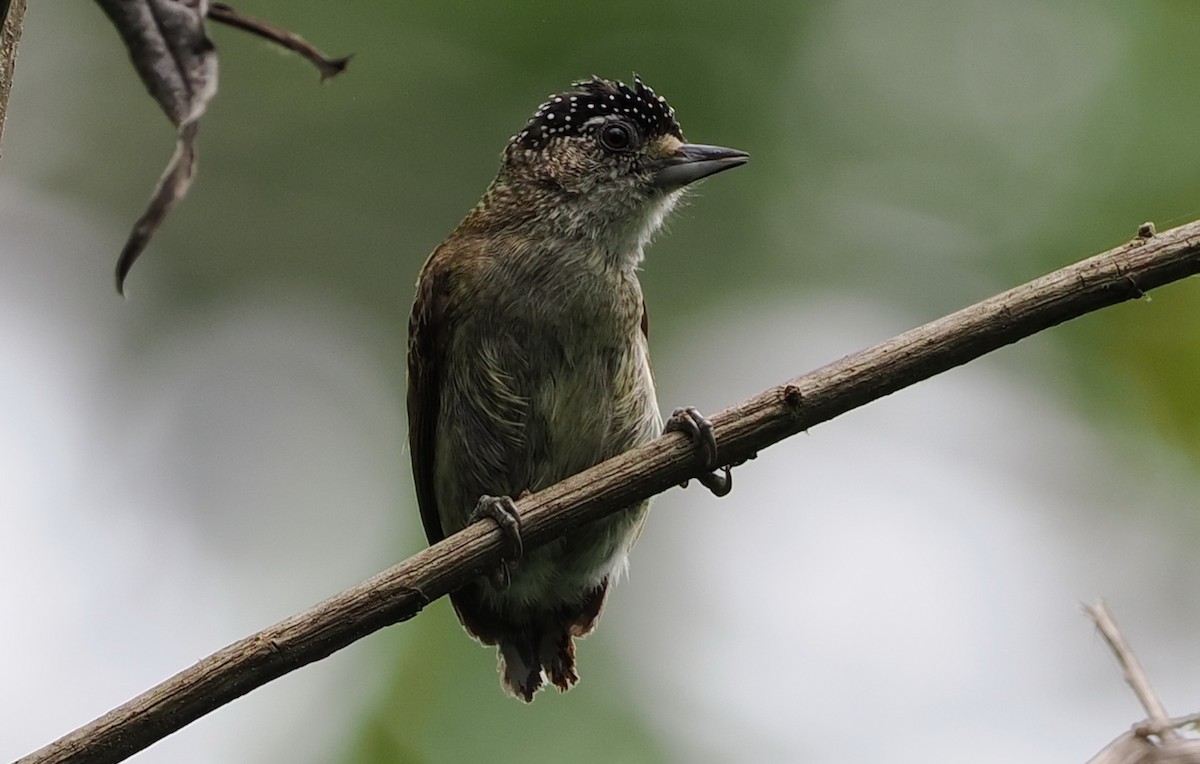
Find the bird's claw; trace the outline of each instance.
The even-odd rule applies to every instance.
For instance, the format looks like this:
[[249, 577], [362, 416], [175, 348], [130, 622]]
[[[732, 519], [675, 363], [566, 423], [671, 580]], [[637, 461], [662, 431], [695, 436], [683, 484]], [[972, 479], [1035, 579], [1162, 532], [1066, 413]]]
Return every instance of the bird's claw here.
[[728, 495], [732, 490], [733, 484], [732, 477], [731, 466], [724, 466], [720, 468], [724, 475], [715, 472], [705, 473], [697, 478], [702, 485], [709, 489], [712, 494], [719, 498]]
[[[697, 453], [702, 458], [704, 465], [710, 472], [697, 478], [699, 482], [711, 491], [716, 497], [723, 497], [732, 490], [731, 466], [721, 467], [723, 475], [717, 473], [718, 465], [717, 446], [712, 423], [694, 407], [689, 406], [675, 409], [665, 425], [663, 432], [683, 432], [697, 447]], [[686, 487], [686, 480], [681, 486]]]
[[717, 468], [717, 447], [712, 423], [694, 407], [689, 406], [675, 409], [663, 428], [665, 433], [675, 431], [684, 433], [698, 446], [706, 468], [712, 470]]
[[493, 576], [493, 583], [499, 588], [506, 589], [510, 582], [509, 567], [523, 556], [523, 546], [520, 515], [512, 498], [508, 496], [494, 496], [482, 495], [468, 518], [468, 525], [483, 519], [489, 519], [495, 522], [510, 544], [510, 556], [503, 560]]

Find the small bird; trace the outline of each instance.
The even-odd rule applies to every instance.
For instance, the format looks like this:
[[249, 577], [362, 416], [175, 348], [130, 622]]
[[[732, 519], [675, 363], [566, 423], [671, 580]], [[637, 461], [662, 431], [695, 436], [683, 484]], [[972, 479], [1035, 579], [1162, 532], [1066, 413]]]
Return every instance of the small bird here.
[[683, 432], [694, 441], [708, 471], [699, 481], [720, 496], [731, 488], [728, 466], [720, 476], [711, 424], [694, 408], [678, 408], [663, 428], [648, 357], [646, 310], [637, 274], [645, 246], [690, 183], [747, 162], [746, 152], [685, 142], [673, 109], [635, 74], [632, 86], [595, 77], [549, 97], [507, 145], [497, 177], [471, 212], [427, 260], [421, 272], [409, 324], [408, 410], [414, 482], [424, 528], [431, 545], [481, 518], [500, 523], [513, 549], [495, 574], [482, 576], [450, 596], [463, 627], [484, 645], [497, 645], [502, 687], [528, 703], [547, 680], [564, 692], [578, 681], [573, 638], [589, 635], [643, 525], [649, 502], [640, 502], [522, 555], [519, 515], [512, 498], [535, 492], [671, 430]]

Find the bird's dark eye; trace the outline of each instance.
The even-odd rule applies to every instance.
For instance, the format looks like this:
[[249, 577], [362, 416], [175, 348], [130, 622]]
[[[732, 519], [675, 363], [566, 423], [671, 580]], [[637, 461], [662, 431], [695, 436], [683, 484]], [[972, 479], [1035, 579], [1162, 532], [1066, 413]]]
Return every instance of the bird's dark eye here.
[[602, 146], [609, 151], [622, 152], [635, 148], [636, 137], [631, 126], [623, 122], [610, 122], [602, 127], [599, 134], [599, 141]]

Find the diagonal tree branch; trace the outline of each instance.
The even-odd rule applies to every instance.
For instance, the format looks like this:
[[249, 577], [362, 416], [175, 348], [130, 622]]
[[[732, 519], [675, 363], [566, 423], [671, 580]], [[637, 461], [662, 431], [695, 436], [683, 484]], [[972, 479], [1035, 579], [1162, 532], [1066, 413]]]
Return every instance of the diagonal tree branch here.
[[[786, 437], [1050, 327], [1104, 307], [1143, 296], [1146, 291], [1200, 272], [1200, 225], [1200, 220], [1156, 236], [1148, 223], [1134, 241], [1062, 269], [767, 390], [712, 417], [722, 462], [740, 462]], [[217, 708], [286, 673], [324, 657], [381, 628], [414, 617], [423, 607], [497, 564], [507, 543], [495, 524], [479, 522], [370, 579], [307, 610], [221, 650], [90, 723], [17, 762], [118, 762]], [[685, 436], [670, 434], [610, 460], [518, 502], [528, 549], [703, 472]]]

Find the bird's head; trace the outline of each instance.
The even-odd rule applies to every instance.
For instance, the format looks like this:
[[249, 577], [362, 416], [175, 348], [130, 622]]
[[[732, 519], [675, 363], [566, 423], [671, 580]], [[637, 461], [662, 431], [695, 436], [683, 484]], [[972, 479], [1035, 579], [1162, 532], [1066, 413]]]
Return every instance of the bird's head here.
[[684, 187], [699, 179], [746, 163], [749, 155], [735, 149], [686, 143], [673, 109], [636, 75], [632, 86], [596, 77], [575, 83], [572, 90], [552, 95], [534, 113], [523, 130], [513, 137], [506, 148], [497, 184], [508, 202], [528, 204], [538, 219], [591, 239], [627, 239], [639, 247], [660, 223]]

